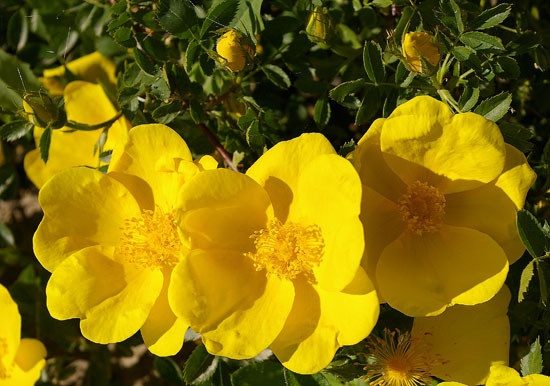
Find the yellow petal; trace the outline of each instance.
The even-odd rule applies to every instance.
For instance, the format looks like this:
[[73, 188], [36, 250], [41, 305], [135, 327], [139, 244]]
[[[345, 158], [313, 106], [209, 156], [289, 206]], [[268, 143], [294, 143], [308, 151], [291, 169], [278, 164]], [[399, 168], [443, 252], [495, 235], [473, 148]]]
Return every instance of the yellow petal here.
[[445, 193], [466, 190], [494, 180], [503, 170], [506, 154], [504, 141], [497, 125], [481, 116], [473, 113], [465, 113], [453, 115], [445, 104], [427, 96], [418, 96], [398, 107], [386, 120], [382, 129], [380, 141], [385, 160], [393, 171], [409, 184], [417, 180], [423, 180], [418, 171], [411, 170], [409, 162], [414, 165], [418, 165], [443, 178], [442, 182], [436, 186]]
[[446, 195], [445, 222], [451, 225], [475, 229], [490, 236], [500, 245], [507, 255], [510, 264], [520, 258], [525, 250], [517, 229], [516, 216], [517, 207], [501, 188], [492, 183], [476, 189]]
[[335, 154], [327, 154], [316, 157], [304, 167], [294, 193], [296, 203], [291, 210], [288, 217], [288, 221], [309, 225], [316, 224], [321, 228], [324, 241], [324, 251], [321, 264], [313, 269], [319, 285], [325, 289], [335, 291], [340, 290], [347, 286], [354, 277], [362, 258], [364, 247], [363, 229], [359, 217], [361, 201], [361, 184], [359, 177], [351, 164], [345, 159]]
[[[79, 130], [75, 131], [66, 127], [61, 129], [53, 131], [49, 151], [49, 158], [47, 164], [42, 160], [38, 149], [31, 151], [25, 156], [24, 165], [26, 173], [34, 184], [39, 188], [43, 186], [46, 181], [61, 170], [75, 166], [86, 166], [95, 168], [100, 165], [99, 156], [96, 146], [103, 129], [87, 131]], [[68, 119], [82, 124], [94, 125], [106, 122], [116, 116], [117, 112], [102, 88], [98, 85], [80, 81], [74, 81], [69, 84], [65, 91], [65, 107]], [[110, 127], [108, 136], [103, 151], [112, 150], [116, 142], [125, 142], [129, 125], [125, 118], [121, 117]], [[44, 129], [35, 126], [34, 131], [35, 141], [37, 148]]]
[[285, 319], [290, 311], [294, 297], [294, 289], [291, 282], [273, 277], [267, 278], [263, 272], [256, 272], [250, 259], [237, 252], [219, 250], [207, 252], [196, 250], [174, 268], [169, 289], [169, 301], [174, 312], [185, 320], [189, 320], [192, 328], [201, 334], [206, 347], [210, 353], [236, 359], [242, 359], [254, 357], [270, 345], [282, 328]]
[[[429, 351], [429, 355], [433, 356], [431, 374], [440, 378], [462, 382], [469, 385], [483, 384], [487, 378], [491, 364], [508, 364], [510, 337], [510, 329], [507, 312], [511, 294], [505, 285], [492, 299], [484, 303], [472, 306], [455, 306], [448, 309], [441, 315], [430, 317], [415, 317], [411, 334], [412, 338], [424, 344]], [[475, 353], [475, 360], [472, 360], [472, 353]]]
[[[101, 83], [109, 85], [113, 88], [116, 86], [117, 80], [115, 76], [115, 63], [97, 51], [66, 63], [68, 70], [79, 79], [95, 83]], [[63, 83], [56, 78], [65, 76], [65, 65], [50, 69], [45, 69], [43, 73], [44, 77], [40, 79], [43, 85], [49, 90], [51, 94], [61, 95], [63, 91]]]
[[21, 320], [17, 304], [13, 300], [7, 289], [2, 285], [0, 283], [0, 308], [2, 311], [2, 318], [0, 318], [0, 338], [7, 345], [6, 352], [2, 352], [0, 360], [7, 365], [11, 365], [16, 354], [17, 348], [20, 342]]
[[490, 367], [490, 374], [487, 380], [486, 386], [526, 386], [530, 384], [524, 381], [520, 375], [515, 369], [508, 367], [504, 365], [495, 365]]
[[11, 377], [6, 379], [0, 379], [0, 386], [31, 386], [35, 385], [40, 378], [41, 372], [44, 367], [46, 363], [45, 358], [37, 362], [32, 368], [27, 371], [23, 371], [22, 369], [17, 366], [13, 366]]
[[100, 247], [90, 247], [72, 255], [57, 267], [50, 278], [46, 290], [48, 308], [52, 316], [59, 319], [80, 318], [82, 335], [95, 342], [104, 344], [118, 342], [128, 338], [141, 328], [161, 291], [163, 279], [161, 272], [128, 265], [124, 266], [105, 256]]
[[358, 270], [355, 278], [347, 289], [341, 292], [327, 291], [318, 287], [314, 288], [303, 282], [298, 282], [296, 286], [296, 295], [293, 308], [280, 334], [271, 346], [274, 353], [287, 369], [302, 374], [313, 374], [325, 368], [333, 358], [336, 351], [340, 346], [355, 344], [362, 340], [370, 333], [378, 318], [379, 308], [379, 303], [373, 286], [363, 270]]
[[504, 191], [515, 204], [518, 210], [522, 209], [524, 204], [526, 195], [529, 189], [535, 181], [536, 175], [529, 165], [523, 153], [510, 145], [506, 144], [506, 162], [503, 173], [498, 177], [495, 184]]
[[405, 184], [390, 168], [385, 161], [380, 148], [380, 135], [385, 119], [376, 119], [366, 133], [360, 140], [355, 150], [350, 154], [350, 158], [360, 176], [362, 184], [371, 188], [384, 197], [395, 202], [397, 201], [406, 188]]
[[280, 142], [274, 146], [265, 153], [249, 168], [246, 174], [255, 180], [266, 189], [272, 201], [276, 217], [283, 223], [286, 221], [288, 214], [294, 204], [294, 196], [302, 170], [309, 162], [318, 156], [324, 154], [335, 154], [336, 152], [330, 143], [323, 135], [315, 133], [306, 133], [297, 138], [287, 141]]
[[151, 210], [151, 202], [144, 202], [145, 198], [141, 192], [144, 188], [151, 191], [154, 198], [154, 204], [167, 209], [174, 206], [177, 194], [182, 185], [186, 182], [185, 176], [178, 172], [180, 162], [188, 162], [197, 170], [192, 161], [192, 156], [186, 143], [177, 133], [164, 124], [147, 124], [133, 127], [129, 133], [129, 137], [127, 142], [114, 148], [108, 171], [116, 178], [124, 182], [144, 207]]
[[472, 305], [484, 302], [493, 297], [502, 287], [508, 271], [508, 263], [505, 253], [493, 239], [482, 233], [472, 229], [446, 226], [439, 233], [416, 236], [405, 234], [388, 246], [381, 255], [376, 270], [376, 278], [381, 297], [394, 308], [410, 316], [428, 316], [440, 314], [446, 307], [456, 304]]
[[400, 236], [404, 229], [397, 207], [395, 203], [387, 199], [369, 187], [363, 185], [363, 196], [361, 214], [360, 218], [364, 226], [365, 248], [364, 258], [362, 264], [368, 275], [374, 282], [376, 287], [376, 268], [381, 254], [386, 247]]
[[34, 367], [46, 357], [47, 353], [45, 346], [39, 340], [35, 339], [27, 338], [23, 338], [20, 342], [15, 359], [15, 363], [24, 371], [27, 372], [34, 368]]
[[39, 202], [44, 212], [44, 217], [33, 237], [33, 246], [35, 254], [42, 265], [51, 272], [56, 266], [75, 250], [99, 243], [104, 246], [114, 246], [118, 245], [125, 219], [139, 216], [141, 212], [137, 202], [124, 186], [117, 181], [95, 170], [84, 168], [71, 168], [63, 171], [50, 180], [39, 192]]
[[265, 227], [268, 217], [271, 213], [271, 207], [269, 197], [263, 188], [248, 176], [225, 169], [216, 169], [201, 172], [186, 185], [180, 196], [181, 217], [179, 221], [184, 232], [191, 237], [195, 248], [220, 248], [237, 250], [243, 253], [253, 250], [254, 245], [250, 237], [254, 232]]
[[168, 301], [168, 288], [170, 273], [165, 273], [162, 291], [159, 295], [147, 319], [141, 329], [141, 334], [146, 345], [151, 352], [158, 356], [164, 356], [175, 355], [182, 347], [185, 334], [188, 328], [188, 324], [180, 318], [177, 318], [170, 308]]

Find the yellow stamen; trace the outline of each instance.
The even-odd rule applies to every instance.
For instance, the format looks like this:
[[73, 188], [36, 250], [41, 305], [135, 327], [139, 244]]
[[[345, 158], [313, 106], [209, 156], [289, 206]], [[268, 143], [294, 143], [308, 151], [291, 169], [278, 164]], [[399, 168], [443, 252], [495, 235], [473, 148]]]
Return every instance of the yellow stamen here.
[[0, 338], [0, 380], [10, 378], [12, 374], [12, 371], [13, 365], [6, 364], [4, 361], [5, 356], [8, 354], [8, 347], [7, 342], [5, 338]]
[[430, 362], [425, 353], [420, 348], [416, 341], [412, 338], [408, 332], [402, 334], [399, 330], [391, 332], [385, 329], [384, 334], [384, 338], [376, 337], [370, 337], [367, 346], [370, 352], [368, 359], [368, 364], [364, 369], [368, 371], [365, 376], [371, 386], [417, 386], [426, 385], [431, 383], [430, 370]]
[[318, 225], [305, 226], [300, 224], [289, 222], [282, 224], [277, 218], [267, 223], [267, 228], [255, 232], [251, 236], [254, 241], [256, 249], [254, 253], [245, 254], [251, 258], [257, 271], [266, 270], [268, 274], [273, 274], [283, 279], [292, 280], [302, 273], [310, 281], [314, 281], [313, 268], [319, 265], [322, 260], [324, 249], [324, 242], [321, 229]]
[[434, 233], [439, 231], [443, 223], [445, 212], [445, 196], [436, 188], [424, 182], [416, 181], [408, 186], [406, 193], [402, 195], [398, 201], [399, 210], [402, 220], [406, 225], [409, 231], [418, 235], [425, 233]]
[[158, 206], [154, 211], [148, 210], [144, 210], [141, 216], [129, 219], [127, 219], [123, 232], [123, 237], [118, 252], [127, 262], [154, 269], [171, 268], [177, 264], [183, 246], [179, 236], [175, 219], [173, 213], [164, 213]]

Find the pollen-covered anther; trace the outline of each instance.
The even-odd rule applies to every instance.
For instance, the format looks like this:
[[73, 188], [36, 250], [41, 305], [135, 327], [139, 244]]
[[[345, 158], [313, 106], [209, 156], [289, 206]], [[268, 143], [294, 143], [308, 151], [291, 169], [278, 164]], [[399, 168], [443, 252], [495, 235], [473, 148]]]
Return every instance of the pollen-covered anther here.
[[180, 254], [182, 249], [182, 243], [179, 237], [178, 231], [175, 219], [173, 213], [164, 213], [158, 206], [154, 211], [148, 210], [144, 210], [141, 216], [132, 218], [126, 220], [123, 230], [123, 237], [118, 250], [120, 255], [124, 256], [125, 261], [145, 267], [153, 269], [171, 268], [178, 263]]
[[407, 191], [398, 199], [398, 206], [402, 221], [406, 224], [408, 230], [414, 234], [421, 235], [424, 233], [431, 233], [438, 232], [442, 226], [445, 215], [445, 197], [440, 190], [424, 182], [416, 181], [407, 187]]
[[305, 226], [301, 224], [289, 222], [282, 224], [277, 218], [269, 222], [265, 228], [255, 232], [251, 235], [256, 248], [256, 252], [245, 254], [254, 261], [254, 266], [257, 271], [266, 270], [267, 274], [277, 275], [279, 278], [292, 280], [302, 273], [310, 282], [314, 282], [313, 268], [321, 263], [324, 251], [324, 242], [321, 229], [317, 224]]
[[0, 380], [10, 378], [12, 374], [12, 366], [8, 364], [6, 364], [4, 358], [7, 356], [8, 352], [8, 347], [7, 342], [5, 338], [0, 338]]
[[431, 372], [431, 360], [425, 355], [426, 347], [421, 347], [420, 341], [412, 338], [409, 332], [402, 333], [398, 330], [392, 331], [384, 330], [384, 337], [373, 337], [369, 338], [367, 345], [369, 353], [367, 360], [368, 365], [364, 368], [367, 372], [365, 376], [371, 386], [416, 386], [427, 385], [431, 383], [430, 370]]

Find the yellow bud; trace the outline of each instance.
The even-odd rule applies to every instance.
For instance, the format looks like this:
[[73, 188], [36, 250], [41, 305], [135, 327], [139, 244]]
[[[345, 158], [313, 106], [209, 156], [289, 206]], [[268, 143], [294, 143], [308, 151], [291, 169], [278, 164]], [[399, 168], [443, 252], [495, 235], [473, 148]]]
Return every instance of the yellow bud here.
[[422, 73], [427, 75], [432, 74], [440, 59], [440, 50], [432, 35], [424, 32], [411, 32], [405, 34], [402, 43], [402, 54], [408, 67], [412, 71]]
[[328, 48], [328, 42], [332, 33], [332, 20], [327, 8], [319, 6], [315, 6], [310, 15], [307, 24], [306, 29], [306, 33], [308, 38], [312, 43], [316, 43], [318, 45], [322, 48]]
[[216, 50], [221, 59], [220, 61], [228, 68], [233, 71], [242, 71], [254, 56], [255, 52], [253, 45], [245, 38], [235, 30], [230, 30], [222, 35], [220, 39], [218, 40]]

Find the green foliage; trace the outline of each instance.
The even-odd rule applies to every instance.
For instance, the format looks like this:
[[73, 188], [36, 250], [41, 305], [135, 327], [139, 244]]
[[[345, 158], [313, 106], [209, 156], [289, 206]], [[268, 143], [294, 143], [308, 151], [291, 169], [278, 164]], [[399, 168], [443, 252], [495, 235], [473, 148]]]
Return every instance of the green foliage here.
[[542, 348], [539, 341], [539, 337], [538, 336], [534, 343], [530, 345], [529, 351], [526, 355], [522, 357], [521, 362], [521, 372], [522, 376], [526, 376], [532, 374], [539, 374], [543, 371], [542, 355], [541, 350]]
[[[104, 85], [113, 105], [134, 125], [154, 122], [168, 124], [185, 139], [194, 155], [212, 154], [223, 165], [245, 171], [268, 147], [308, 131], [322, 131], [343, 157], [350, 152], [375, 119], [389, 116], [397, 106], [417, 95], [430, 95], [445, 102], [452, 112], [475, 112], [498, 124], [506, 142], [524, 152], [539, 178], [527, 197], [526, 209], [518, 212], [518, 230], [528, 252], [509, 268], [514, 275], [508, 281], [517, 303], [511, 307], [513, 353], [531, 351], [521, 359], [522, 374], [549, 373], [549, 361], [541, 359], [549, 351], [550, 332], [550, 232], [547, 221], [550, 217], [550, 75], [550, 5], [541, 0], [504, 3], [468, 0], [435, 0], [415, 1], [393, 0], [312, 1], [212, 0], [86, 0], [6, 0], [0, 6], [0, 135], [5, 161], [0, 167], [0, 195], [9, 215], [0, 218], [0, 280], [14, 294], [24, 318], [23, 333], [46, 341], [50, 359], [41, 385], [67, 384], [108, 385], [131, 385], [140, 377], [159, 385], [191, 384], [196, 385], [363, 385], [361, 360], [354, 350], [364, 350], [364, 343], [350, 351], [340, 350], [333, 363], [319, 374], [304, 376], [287, 371], [273, 356], [263, 360], [235, 361], [209, 355], [203, 345], [187, 342], [177, 357], [156, 358], [151, 354], [136, 355], [143, 342], [139, 335], [110, 347], [93, 344], [81, 337], [77, 322], [53, 320], [46, 309], [45, 288], [49, 275], [32, 256], [32, 235], [41, 214], [18, 206], [25, 197], [38, 194], [24, 173], [23, 157], [37, 146], [41, 158], [48, 162], [53, 132], [62, 128], [85, 131], [103, 129], [103, 137], [94, 150], [107, 163], [111, 155], [101, 148], [115, 119], [92, 126], [67, 119], [63, 96], [49, 94], [39, 81], [44, 69], [60, 66], [97, 50], [117, 63], [117, 89]], [[436, 38], [441, 58], [433, 72], [412, 72], [402, 53], [403, 36], [414, 31], [428, 32]], [[255, 53], [243, 71], [229, 71], [215, 50], [219, 36], [233, 27], [254, 45]], [[305, 29], [316, 5], [325, 9], [327, 39], [312, 39]], [[410, 319], [382, 309], [381, 319], [395, 326], [410, 326]], [[46, 129], [37, 139], [33, 137], [34, 124]], [[61, 80], [62, 84], [76, 77], [68, 72]], [[127, 367], [122, 363], [130, 358], [138, 362]], [[34, 112], [24, 111], [24, 100]]]

